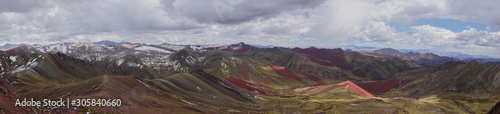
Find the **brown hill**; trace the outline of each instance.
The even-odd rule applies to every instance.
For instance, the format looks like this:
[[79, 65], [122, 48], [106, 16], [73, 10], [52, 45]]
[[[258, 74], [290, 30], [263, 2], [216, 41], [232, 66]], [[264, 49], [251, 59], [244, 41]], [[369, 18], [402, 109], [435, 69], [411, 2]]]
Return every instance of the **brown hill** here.
[[497, 104], [492, 107], [490, 111], [488, 111], [488, 114], [500, 114], [500, 100]]
[[15, 92], [12, 91], [12, 88], [1, 79], [0, 80], [0, 91], [2, 92], [0, 95], [0, 113], [5, 113], [9, 114], [18, 113], [46, 113], [42, 111], [35, 107], [29, 106], [15, 106], [17, 100], [24, 100], [23, 98], [18, 96]]

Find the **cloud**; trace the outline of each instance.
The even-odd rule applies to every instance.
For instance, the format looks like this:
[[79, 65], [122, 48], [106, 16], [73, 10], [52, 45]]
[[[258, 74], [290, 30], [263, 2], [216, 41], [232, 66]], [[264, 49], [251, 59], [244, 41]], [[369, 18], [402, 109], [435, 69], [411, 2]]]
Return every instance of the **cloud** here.
[[183, 17], [176, 17], [163, 10], [157, 0], [149, 0], [137, 1], [133, 0], [113, 1], [105, 1], [91, 0], [89, 1], [65, 2], [56, 2], [48, 3], [45, 11], [35, 12], [38, 14], [37, 21], [41, 23], [45, 23], [45, 27], [57, 30], [66, 30], [70, 29], [78, 31], [106, 32], [119, 31], [134, 31], [157, 30], [182, 30], [195, 28], [199, 26], [198, 23]]
[[0, 8], [0, 13], [5, 12], [26, 12], [30, 11], [35, 8], [40, 6], [40, 3], [43, 1], [35, 0], [0, 0]]
[[385, 24], [384, 22], [375, 22], [369, 25], [365, 26], [364, 26], [360, 29], [358, 33], [350, 37], [356, 38], [363, 39], [361, 40], [371, 41], [382, 42], [391, 40], [398, 37], [401, 37], [401, 35], [405, 35], [406, 34], [397, 33], [397, 31], [395, 28]]
[[411, 35], [412, 39], [415, 43], [420, 43], [424, 45], [437, 45], [453, 43], [454, 40], [456, 36], [456, 34], [449, 30], [443, 28], [431, 26], [429, 25], [423, 25], [419, 26], [413, 26], [412, 29], [414, 29], [416, 31], [415, 33]]
[[500, 14], [495, 12], [500, 10], [500, 7], [498, 7], [498, 4], [500, 4], [500, 1], [496, 0], [484, 0], [480, 1], [470, 0], [449, 0], [447, 3], [449, 13], [445, 15], [441, 16], [444, 18], [448, 18], [465, 21], [476, 22], [490, 24], [498, 26], [500, 26]]
[[[228, 29], [216, 30], [228, 34], [223, 36], [229, 36], [241, 39], [238, 35], [256, 35], [251, 37], [260, 36], [257, 34], [290, 34], [287, 32], [300, 31], [304, 28], [292, 30], [293, 27], [302, 23], [287, 23], [292, 21], [279, 17], [275, 17], [297, 9], [312, 8], [322, 3], [325, 0], [303, 1], [297, 0], [259, 1], [242, 0], [230, 1], [223, 0], [203, 1], [181, 0], [150, 0], [138, 1], [134, 0], [112, 1], [103, 1], [97, 0], [77, 1], [50, 0], [43, 2], [30, 2], [35, 4], [26, 4], [26, 2], [18, 1], [12, 5], [20, 4], [24, 9], [18, 9], [6, 7], [0, 7], [4, 12], [0, 12], [0, 31], [5, 35], [1, 39], [10, 42], [23, 40], [9, 40], [12, 39], [32, 38], [39, 36], [38, 40], [49, 41], [62, 41], [73, 36], [97, 34], [101, 35], [117, 33], [121, 34], [125, 33], [130, 34], [164, 33], [170, 31], [182, 31], [175, 33], [189, 35], [194, 32], [208, 32], [202, 34], [207, 34], [214, 30], [209, 28], [215, 26], [220, 26], [220, 28], [235, 28], [235, 30]], [[27, 27], [38, 30], [20, 30], [19, 27]], [[37, 34], [47, 34], [49, 33], [55, 36], [36, 35]], [[294, 20], [300, 18], [290, 17]], [[200, 2], [207, 2], [200, 5]], [[278, 22], [277, 24], [268, 22]], [[244, 28], [252, 29], [250, 31]]]
[[157, 44], [162, 43], [192, 44], [203, 43], [232, 43], [243, 42], [255, 44], [289, 46], [311, 45], [320, 46], [336, 46], [344, 44], [350, 44], [383, 47], [410, 48], [419, 48], [470, 52], [479, 51], [491, 55], [499, 55], [494, 51], [500, 49], [500, 33], [488, 27], [483, 31], [479, 31], [472, 27], [461, 32], [453, 32], [444, 28], [435, 27], [431, 25], [420, 25], [410, 27], [411, 33], [398, 31], [392, 23], [410, 24], [414, 21], [425, 18], [434, 18], [458, 20], [466, 22], [482, 23], [498, 27], [500, 26], [500, 13], [495, 13], [500, 7], [494, 6], [500, 1], [492, 0], [475, 1], [471, 0], [331, 0], [198, 0], [122, 0], [118, 1], [110, 0], [91, 0], [77, 1], [55, 0], [40, 1], [20, 0], [1, 0], [0, 9], [0, 43], [45, 43], [87, 41], [91, 42], [102, 40], [125, 41]]
[[475, 28], [469, 27], [469, 30], [464, 30], [463, 32], [457, 33], [457, 39], [461, 41], [465, 42], [465, 44], [471, 45], [471, 44], [479, 46], [498, 47], [500, 47], [500, 32], [481, 31], [477, 31]]
[[315, 8], [321, 4], [326, 0], [271, 0], [273, 1], [265, 0], [206, 0], [202, 1], [196, 0], [167, 0], [162, 2], [166, 10], [171, 12], [175, 12], [175, 14], [182, 15], [187, 17], [192, 18], [200, 22], [207, 23], [235, 24], [236, 24], [252, 20], [258, 18], [268, 18], [279, 15], [280, 13], [292, 10], [310, 8]]

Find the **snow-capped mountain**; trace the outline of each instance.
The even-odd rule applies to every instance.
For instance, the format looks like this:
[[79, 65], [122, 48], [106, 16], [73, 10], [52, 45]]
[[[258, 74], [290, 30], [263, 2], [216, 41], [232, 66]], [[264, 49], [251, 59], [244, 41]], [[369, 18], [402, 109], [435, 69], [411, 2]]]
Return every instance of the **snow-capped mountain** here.
[[[202, 52], [215, 49], [228, 50], [239, 50], [243, 47], [250, 46], [243, 43], [228, 45], [179, 45], [166, 43], [158, 45], [150, 45], [137, 43], [121, 42], [119, 43], [111, 41], [100, 41], [91, 43], [87, 42], [65, 43], [60, 43], [44, 45], [12, 44], [7, 44], [1, 47], [2, 49], [6, 50], [13, 49], [17, 47], [23, 47], [22, 51], [28, 51], [22, 53], [62, 53], [88, 62], [97, 64], [100, 63], [113, 63], [117, 66], [135, 67], [140, 69], [145, 68], [149, 68], [158, 70], [163, 68], [183, 72], [188, 72], [191, 66], [195, 66], [194, 64], [203, 60], [203, 57], [201, 57], [192, 51]], [[169, 56], [173, 54], [175, 56]]]

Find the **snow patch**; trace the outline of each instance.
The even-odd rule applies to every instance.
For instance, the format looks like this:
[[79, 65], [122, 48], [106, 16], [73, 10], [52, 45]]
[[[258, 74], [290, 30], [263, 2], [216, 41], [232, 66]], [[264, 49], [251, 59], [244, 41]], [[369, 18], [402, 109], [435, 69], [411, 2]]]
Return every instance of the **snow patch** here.
[[125, 60], [121, 59], [117, 61], [117, 65], [121, 65], [124, 61]]
[[26, 65], [20, 67], [12, 71], [12, 73], [15, 73], [27, 70], [32, 68], [38, 65], [38, 62], [36, 62], [36, 59], [32, 59], [32, 60], [27, 62]]
[[136, 63], [128, 62], [127, 65], [133, 67], [140, 67], [142, 70], [142, 65]]
[[112, 50], [114, 48], [112, 47], [104, 47], [108, 49], [108, 50]]
[[254, 97], [254, 98], [266, 101], [268, 101], [268, 100], [257, 96], [256, 94]]
[[18, 81], [13, 81], [13, 82], [8, 85], [13, 85], [19, 83]]
[[236, 47], [232, 47], [232, 50], [237, 50], [243, 48], [240, 46]]
[[178, 51], [183, 49], [187, 46], [179, 45], [173, 45], [170, 44], [166, 45], [160, 45], [163, 47], [175, 50], [176, 50]]
[[68, 52], [68, 47], [63, 44], [57, 44], [55, 45], [49, 45], [48, 49], [51, 51], [59, 52], [66, 53]]
[[139, 82], [150, 88], [152, 88], [150, 86], [146, 84], [142, 81], [138, 79], [137, 79]]
[[17, 57], [15, 56], [11, 56], [8, 58], [10, 58], [12, 62], [17, 62]]

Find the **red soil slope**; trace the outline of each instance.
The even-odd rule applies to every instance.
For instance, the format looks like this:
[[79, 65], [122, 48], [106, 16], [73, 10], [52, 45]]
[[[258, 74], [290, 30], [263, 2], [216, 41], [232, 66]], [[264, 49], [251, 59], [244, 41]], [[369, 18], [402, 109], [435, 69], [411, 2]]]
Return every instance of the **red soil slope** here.
[[309, 74], [305, 72], [301, 72], [303, 75], [310, 79], [314, 81], [318, 81], [321, 79], [316, 76], [311, 74]]
[[240, 74], [242, 74], [245, 80], [248, 80], [249, 78], [248, 74], [245, 70], [245, 69], [244, 65], [243, 67], [240, 67]]
[[278, 74], [285, 77], [292, 78], [299, 81], [301, 80], [301, 78], [290, 71], [290, 69], [286, 67], [283, 67], [271, 65], [271, 68]]
[[359, 84], [359, 86], [363, 88], [367, 91], [374, 94], [382, 93], [390, 90], [400, 83], [403, 80], [398, 79], [395, 79], [391, 80], [385, 80], [373, 82], [371, 82]]
[[376, 97], [370, 93], [366, 91], [362, 88], [350, 81], [345, 81], [345, 85], [347, 85], [346, 89], [350, 91], [354, 92], [367, 97], [371, 98]]
[[349, 91], [371, 98], [376, 97], [370, 93], [366, 91], [362, 88], [350, 81], [344, 81], [346, 82], [332, 84], [322, 85], [318, 85], [310, 87], [298, 88], [294, 89], [295, 92], [301, 93], [303, 94], [314, 93], [316, 94], [309, 94], [312, 96], [320, 93], [329, 90], [328, 88], [332, 89], [332, 87], [339, 88], [337, 87], [342, 87], [348, 90]]
[[362, 69], [358, 69], [351, 72], [353, 73], [353, 74], [358, 76], [361, 77], [366, 77], [367, 73], [366, 75], [366, 71], [365, 73]]
[[[15, 106], [15, 104], [18, 98], [20, 101], [24, 100], [24, 96], [23, 98], [20, 97], [12, 91], [11, 87], [1, 79], [0, 80], [0, 91], [3, 93], [0, 93], [0, 112], [2, 112], [8, 114], [13, 114], [17, 113], [21, 114], [34, 113], [44, 113], [46, 112], [42, 112], [35, 107], [32, 106], [28, 107]], [[26, 99], [29, 101], [29, 98]]]
[[257, 84], [255, 84], [249, 83], [240, 79], [229, 78], [225, 78], [225, 80], [241, 88], [243, 88], [249, 91], [255, 91], [261, 94], [270, 95], [278, 95], [277, 91], [274, 89], [263, 85]]

